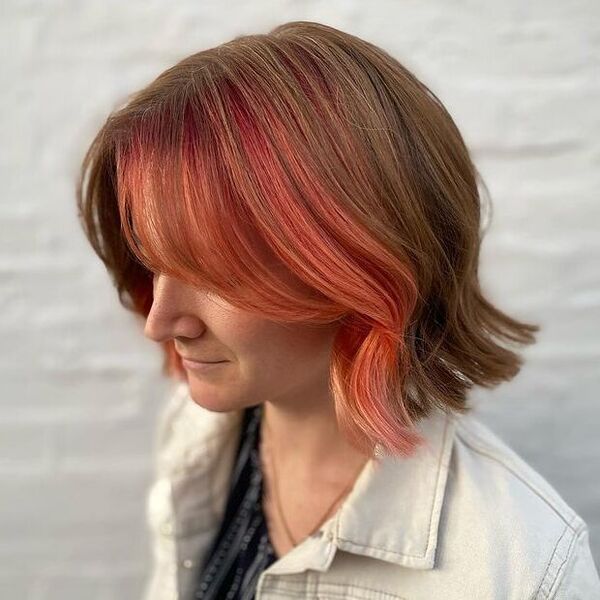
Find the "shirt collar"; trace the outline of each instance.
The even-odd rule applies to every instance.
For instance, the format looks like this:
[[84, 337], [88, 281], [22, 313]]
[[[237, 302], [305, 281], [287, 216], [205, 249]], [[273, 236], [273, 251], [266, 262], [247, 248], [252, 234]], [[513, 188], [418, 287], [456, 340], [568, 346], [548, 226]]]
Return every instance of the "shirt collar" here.
[[[340, 550], [376, 558], [411, 568], [429, 569], [434, 567], [440, 517], [447, 479], [455, 427], [455, 416], [435, 407], [431, 414], [414, 425], [426, 442], [410, 457], [381, 456], [378, 462], [368, 461], [358, 477], [351, 491], [337, 512], [321, 526], [325, 538]], [[179, 398], [179, 406], [169, 409], [181, 418], [172, 419], [171, 428], [176, 430], [168, 432], [162, 448], [170, 447], [159, 455], [159, 468], [181, 479], [200, 469], [214, 469], [217, 462], [229, 456], [232, 463], [241, 425], [243, 411], [217, 413], [205, 410], [194, 403], [189, 396], [186, 383], [181, 385], [176, 394]], [[194, 495], [199, 503], [206, 499], [198, 489]]]

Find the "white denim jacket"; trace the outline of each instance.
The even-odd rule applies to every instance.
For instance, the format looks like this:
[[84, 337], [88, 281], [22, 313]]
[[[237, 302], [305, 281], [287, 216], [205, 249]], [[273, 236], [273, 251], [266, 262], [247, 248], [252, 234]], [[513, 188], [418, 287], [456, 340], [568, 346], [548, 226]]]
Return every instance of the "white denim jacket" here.
[[[368, 461], [339, 510], [313, 534], [268, 567], [259, 577], [255, 600], [296, 599], [347, 600], [505, 600], [543, 599], [564, 600], [600, 600], [600, 580], [591, 554], [586, 523], [537, 472], [472, 415], [450, 415], [439, 410], [418, 424], [429, 443], [408, 460], [384, 456], [378, 471]], [[156, 477], [147, 497], [147, 515], [152, 539], [153, 569], [146, 583], [144, 600], [192, 600], [196, 572], [220, 524], [226, 503], [230, 476], [240, 432], [242, 411], [215, 413], [199, 407], [190, 397], [186, 382], [177, 383], [159, 418], [156, 442]]]

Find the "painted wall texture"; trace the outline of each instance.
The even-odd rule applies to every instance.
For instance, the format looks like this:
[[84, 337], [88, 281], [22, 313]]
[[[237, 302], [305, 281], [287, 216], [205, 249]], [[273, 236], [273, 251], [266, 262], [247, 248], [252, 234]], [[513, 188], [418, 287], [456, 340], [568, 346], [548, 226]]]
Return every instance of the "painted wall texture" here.
[[36, 600], [124, 600], [139, 597], [149, 564], [143, 498], [152, 473], [152, 437], [156, 414], [168, 388], [160, 373], [160, 350], [143, 337], [141, 324], [121, 308], [104, 269], [83, 238], [75, 213], [74, 182], [84, 150], [110, 110], [177, 60], [243, 33], [262, 32], [284, 21], [303, 19], [325, 22], [380, 45], [409, 67], [440, 97], [456, 121], [489, 188], [493, 205], [492, 221], [483, 245], [480, 270], [483, 287], [499, 306], [514, 316], [542, 324], [539, 342], [525, 351], [526, 365], [515, 380], [492, 391], [475, 390], [471, 396], [482, 419], [551, 482], [588, 523], [597, 564], [600, 560], [600, 400], [600, 234], [600, 4], [595, 0], [472, 1], [264, 1], [128, 0], [47, 1], [5, 0], [1, 4], [0, 167], [0, 342], [1, 348], [0, 449], [0, 598]]

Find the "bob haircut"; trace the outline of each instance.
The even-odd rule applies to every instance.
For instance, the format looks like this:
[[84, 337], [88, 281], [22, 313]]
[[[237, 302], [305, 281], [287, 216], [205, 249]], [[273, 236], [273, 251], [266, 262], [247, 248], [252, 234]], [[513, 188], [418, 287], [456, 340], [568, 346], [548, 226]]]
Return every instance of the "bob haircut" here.
[[[385, 51], [355, 36], [316, 22], [297, 21], [279, 25], [266, 34], [239, 36], [216, 47], [193, 54], [169, 68], [109, 116], [86, 152], [77, 182], [77, 211], [88, 240], [108, 270], [123, 307], [146, 318], [153, 302], [153, 275], [160, 272], [223, 297], [232, 305], [280, 323], [339, 324], [332, 351], [329, 380], [339, 426], [354, 446], [375, 457], [385, 453], [408, 457], [424, 441], [413, 426], [434, 409], [467, 413], [466, 393], [475, 385], [493, 387], [516, 376], [524, 361], [509, 344], [532, 344], [539, 326], [512, 319], [485, 298], [477, 278], [481, 239], [479, 175], [453, 119], [433, 92]], [[183, 379], [186, 375], [171, 339], [164, 343], [163, 375]], [[303, 284], [302, 292], [281, 277], [280, 268]]]

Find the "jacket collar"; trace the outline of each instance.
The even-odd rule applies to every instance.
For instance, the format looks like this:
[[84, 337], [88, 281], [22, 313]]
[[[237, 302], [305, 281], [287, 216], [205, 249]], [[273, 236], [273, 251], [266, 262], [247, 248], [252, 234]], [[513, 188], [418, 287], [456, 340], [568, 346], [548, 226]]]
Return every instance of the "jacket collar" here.
[[432, 414], [415, 425], [427, 442], [415, 454], [407, 458], [395, 457], [384, 455], [379, 462], [369, 461], [359, 476], [352, 491], [340, 508], [331, 526], [334, 534], [332, 541], [342, 550], [381, 559], [407, 567], [429, 569], [434, 567], [440, 517], [447, 479], [455, 424], [454, 416], [436, 408]]
[[[382, 455], [378, 462], [368, 461], [356, 480], [354, 487], [336, 513], [322, 525], [319, 532], [331, 545], [344, 551], [380, 559], [410, 568], [429, 569], [434, 568], [440, 518], [448, 474], [455, 426], [455, 416], [437, 408], [415, 426], [427, 442], [411, 457], [405, 458]], [[171, 421], [171, 430], [161, 445], [158, 468], [181, 482], [203, 470], [220, 473], [220, 494], [212, 492], [212, 500], [216, 499], [215, 509], [218, 514], [223, 508], [229, 473], [240, 432], [243, 411], [216, 413], [202, 408], [190, 399], [186, 383], [182, 383], [175, 394], [179, 396], [179, 404], [170, 410], [178, 413]], [[193, 511], [193, 503], [207, 503], [209, 490], [197, 490], [182, 504]], [[227, 469], [216, 469], [216, 465], [225, 461], [230, 465]], [[319, 543], [314, 535], [307, 539], [308, 544]], [[326, 563], [331, 561], [333, 553], [328, 551]]]

